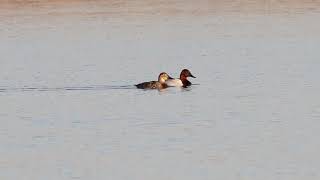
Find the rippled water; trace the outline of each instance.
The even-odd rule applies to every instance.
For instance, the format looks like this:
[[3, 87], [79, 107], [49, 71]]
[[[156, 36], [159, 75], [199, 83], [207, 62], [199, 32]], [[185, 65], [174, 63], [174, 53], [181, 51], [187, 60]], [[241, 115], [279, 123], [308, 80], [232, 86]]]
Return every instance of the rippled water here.
[[[320, 55], [319, 51], [320, 33], [320, 4], [316, 1], [283, 1], [279, 2], [265, 1], [169, 1], [107, 1], [56, 0], [52, 1], [5, 1], [0, 4], [0, 123], [0, 179], [110, 179], [115, 180], [168, 179], [289, 179], [320, 179], [319, 137], [320, 119], [319, 83]], [[171, 88], [160, 91], [146, 91], [133, 88], [133, 84], [156, 79], [160, 72], [165, 71], [177, 78], [182, 68], [189, 68], [197, 78], [190, 81], [197, 84], [187, 89]]]

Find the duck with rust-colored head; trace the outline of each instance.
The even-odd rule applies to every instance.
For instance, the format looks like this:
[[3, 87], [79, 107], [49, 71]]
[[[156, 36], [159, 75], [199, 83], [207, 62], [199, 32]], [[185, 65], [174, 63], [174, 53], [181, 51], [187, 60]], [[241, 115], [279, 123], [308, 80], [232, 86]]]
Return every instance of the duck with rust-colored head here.
[[144, 83], [136, 84], [135, 86], [140, 89], [163, 89], [168, 87], [169, 86], [165, 83], [167, 80], [174, 79], [167, 74], [168, 73], [163, 72], [161, 73], [160, 73], [158, 77], [158, 81], [142, 82]]
[[168, 85], [166, 86], [173, 87], [187, 87], [192, 85], [192, 84], [187, 78], [189, 77], [196, 78], [196, 77], [192, 75], [190, 71], [187, 69], [183, 69], [180, 74], [180, 78], [172, 79], [168, 79], [165, 83]]

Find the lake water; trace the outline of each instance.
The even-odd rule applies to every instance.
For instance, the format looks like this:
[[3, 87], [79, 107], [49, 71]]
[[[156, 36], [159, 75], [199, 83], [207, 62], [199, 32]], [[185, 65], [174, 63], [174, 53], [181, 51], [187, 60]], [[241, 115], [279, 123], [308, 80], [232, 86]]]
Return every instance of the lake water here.
[[[319, 70], [320, 66], [320, 1], [235, 1], [204, 1], [179, 0], [167, 1], [146, 1], [58, 0], [44, 1], [1, 1], [0, 8], [0, 163], [0, 179], [62, 180], [67, 179], [153, 180], [236, 179], [283, 180], [320, 179], [320, 130]], [[143, 81], [156, 80], [159, 73], [164, 71], [177, 78], [182, 68], [188, 68], [197, 78], [189, 80], [196, 84], [187, 89], [169, 88], [162, 91], [135, 89], [132, 85]]]

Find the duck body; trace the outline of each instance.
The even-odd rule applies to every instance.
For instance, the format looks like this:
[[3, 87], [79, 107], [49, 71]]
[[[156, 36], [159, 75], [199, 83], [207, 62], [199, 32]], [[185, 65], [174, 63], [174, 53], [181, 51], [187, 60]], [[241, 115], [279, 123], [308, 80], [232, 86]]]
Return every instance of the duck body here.
[[170, 87], [183, 87], [183, 82], [178, 78], [174, 78], [176, 79], [168, 80], [167, 79], [166, 84]]
[[161, 82], [155, 81], [151, 81], [149, 82], [145, 82], [138, 84], [134, 85], [139, 89], [163, 89], [168, 87], [168, 85], [160, 83]]
[[138, 89], [163, 89], [168, 87], [168, 85], [164, 82], [167, 81], [169, 79], [174, 79], [167, 74], [168, 73], [163, 72], [161, 73], [160, 73], [158, 77], [158, 81], [152, 81], [140, 83], [135, 85]]
[[183, 69], [180, 74], [180, 78], [170, 79], [166, 80], [165, 82], [167, 86], [172, 87], [187, 87], [192, 85], [192, 83], [186, 78], [189, 77], [196, 78], [196, 77], [192, 75], [190, 71], [187, 69]]

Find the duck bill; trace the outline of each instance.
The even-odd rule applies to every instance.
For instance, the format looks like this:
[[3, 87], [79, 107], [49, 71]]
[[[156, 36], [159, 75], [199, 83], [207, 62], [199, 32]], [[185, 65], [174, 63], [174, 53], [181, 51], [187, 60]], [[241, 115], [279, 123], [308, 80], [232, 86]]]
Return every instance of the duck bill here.
[[190, 77], [195, 78], [197, 77], [193, 76], [190, 72]]
[[175, 79], [173, 78], [169, 76], [168, 75], [168, 79]]

